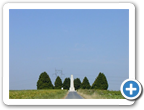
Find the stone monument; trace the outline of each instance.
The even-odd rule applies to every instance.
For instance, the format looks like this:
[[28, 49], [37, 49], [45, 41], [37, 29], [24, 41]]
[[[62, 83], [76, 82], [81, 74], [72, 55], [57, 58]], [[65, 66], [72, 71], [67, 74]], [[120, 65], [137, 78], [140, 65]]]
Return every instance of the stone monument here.
[[71, 78], [69, 91], [75, 91], [74, 84], [73, 75], [71, 75]]

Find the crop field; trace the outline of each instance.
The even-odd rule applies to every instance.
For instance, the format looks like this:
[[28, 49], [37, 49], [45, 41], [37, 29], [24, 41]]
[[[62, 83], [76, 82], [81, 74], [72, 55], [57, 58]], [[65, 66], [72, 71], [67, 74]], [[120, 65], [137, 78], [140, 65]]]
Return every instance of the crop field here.
[[87, 89], [80, 89], [77, 91], [79, 95], [80, 95], [86, 99], [124, 99], [124, 98], [121, 93], [120, 91], [116, 91], [102, 90]]
[[10, 90], [9, 93], [9, 99], [63, 99], [66, 95], [68, 91], [67, 90], [63, 90], [57, 89], [58, 90], [54, 89], [50, 89], [52, 90], [46, 89], [48, 90]]

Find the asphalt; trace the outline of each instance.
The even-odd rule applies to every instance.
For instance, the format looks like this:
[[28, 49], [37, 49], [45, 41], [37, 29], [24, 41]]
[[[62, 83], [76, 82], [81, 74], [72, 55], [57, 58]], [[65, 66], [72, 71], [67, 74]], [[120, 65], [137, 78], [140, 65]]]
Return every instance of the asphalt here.
[[69, 92], [65, 99], [84, 99], [79, 95], [78, 95], [76, 91], [72, 92], [69, 91]]

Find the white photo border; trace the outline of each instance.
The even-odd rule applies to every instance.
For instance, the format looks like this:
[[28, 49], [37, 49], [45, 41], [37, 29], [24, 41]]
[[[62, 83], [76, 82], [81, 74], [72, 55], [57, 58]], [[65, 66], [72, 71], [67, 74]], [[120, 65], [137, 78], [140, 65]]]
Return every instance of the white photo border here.
[[82, 100], [78, 99], [9, 99], [9, 9], [129, 9], [129, 79], [135, 79], [135, 6], [131, 3], [6, 3], [3, 7], [3, 102], [7, 105], [131, 105], [136, 101], [130, 101], [126, 99], [80, 99]]

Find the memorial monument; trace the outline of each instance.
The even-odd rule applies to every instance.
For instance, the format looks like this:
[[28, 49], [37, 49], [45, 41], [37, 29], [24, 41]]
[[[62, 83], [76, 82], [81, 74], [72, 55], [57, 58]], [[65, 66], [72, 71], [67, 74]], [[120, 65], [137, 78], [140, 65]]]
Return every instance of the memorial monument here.
[[73, 75], [71, 75], [71, 78], [69, 91], [75, 91], [74, 84]]

